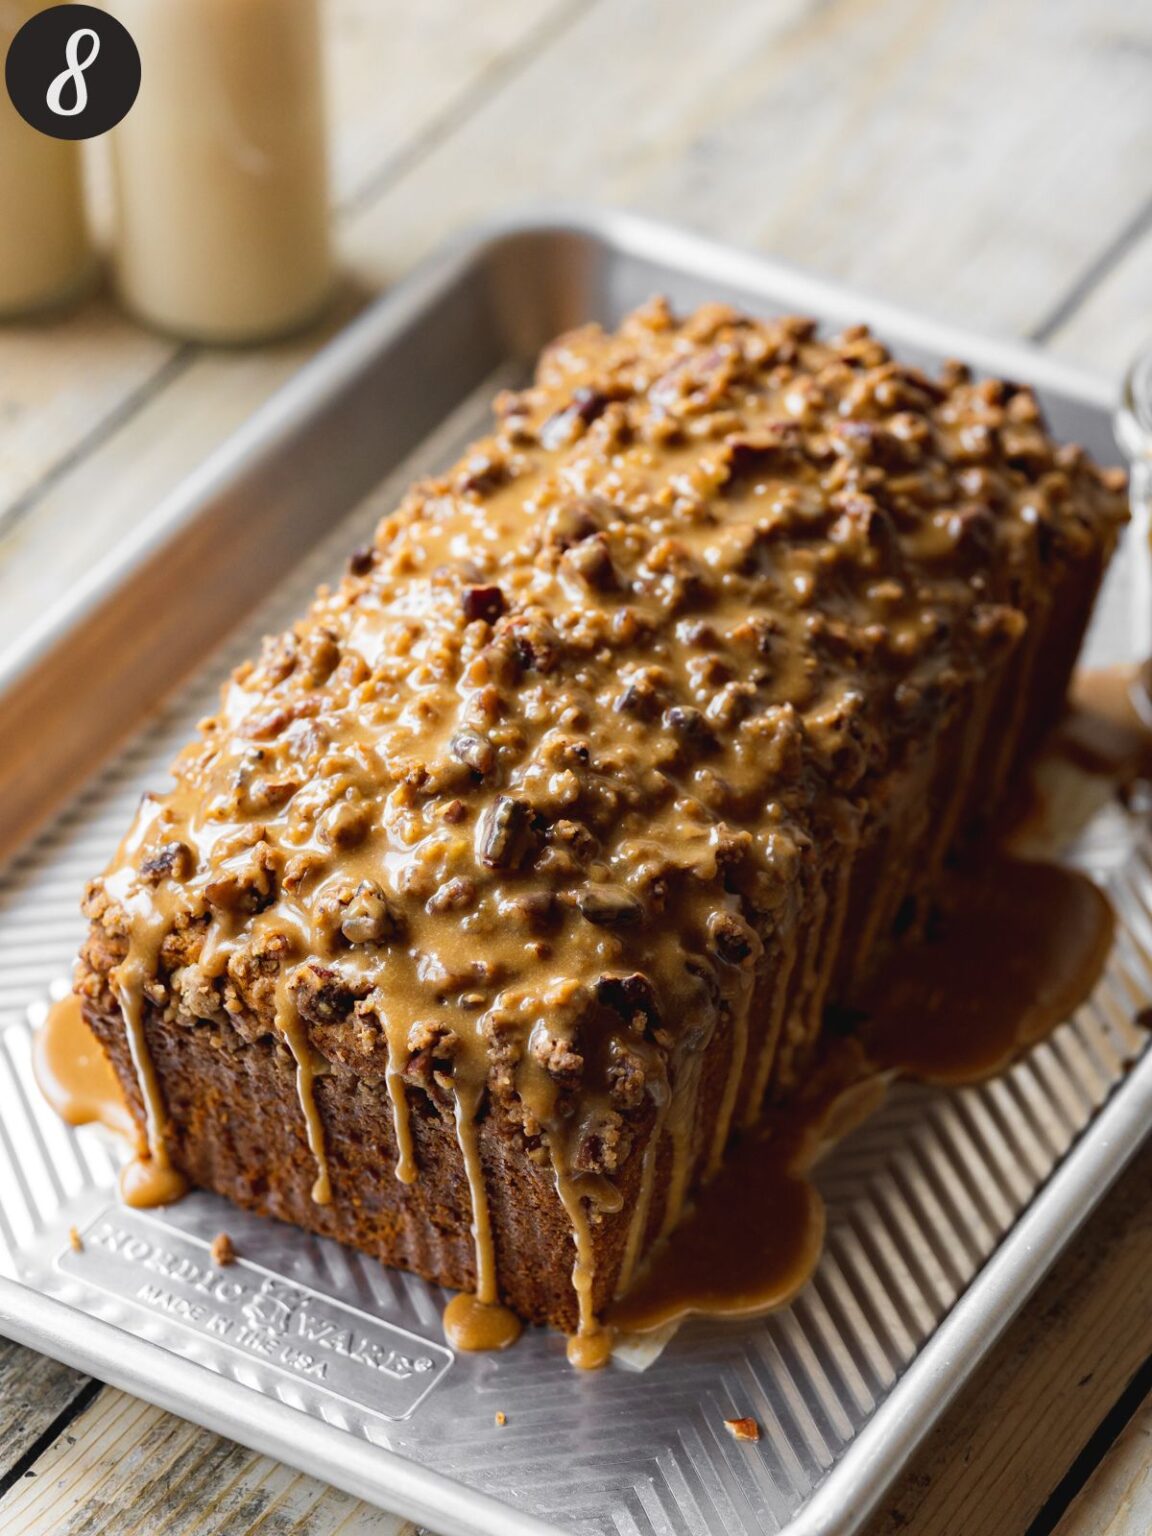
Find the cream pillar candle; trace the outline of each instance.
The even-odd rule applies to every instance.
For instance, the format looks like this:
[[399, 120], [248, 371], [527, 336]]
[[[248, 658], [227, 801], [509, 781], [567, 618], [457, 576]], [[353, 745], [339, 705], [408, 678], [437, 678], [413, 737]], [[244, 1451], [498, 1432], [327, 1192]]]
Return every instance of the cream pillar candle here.
[[316, 0], [115, 0], [112, 7], [136, 40], [143, 66], [140, 92], [132, 111], [111, 133], [117, 199], [115, 254], [119, 288], [125, 304], [142, 319], [174, 334], [214, 342], [256, 341], [295, 329], [320, 312], [332, 288], [319, 28]]
[[[85, 286], [95, 267], [86, 230], [82, 194], [79, 144], [45, 136], [25, 122], [14, 109], [0, 77], [0, 317], [11, 317], [65, 300]], [[43, 0], [0, 0], [0, 62], [6, 56], [14, 35], [33, 13], [43, 9]]]

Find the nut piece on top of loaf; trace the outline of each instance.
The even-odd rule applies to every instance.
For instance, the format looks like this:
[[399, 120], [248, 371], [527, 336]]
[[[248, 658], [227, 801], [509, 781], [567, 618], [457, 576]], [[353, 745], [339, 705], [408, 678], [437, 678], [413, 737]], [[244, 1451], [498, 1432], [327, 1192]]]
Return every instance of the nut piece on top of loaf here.
[[586, 327], [550, 345], [530, 388], [498, 398], [496, 431], [442, 478], [418, 485], [302, 620], [226, 684], [220, 709], [176, 763], [174, 790], [147, 799], [108, 873], [92, 883], [78, 989], [150, 1147], [144, 1173], [179, 1177], [470, 1294], [496, 1319], [499, 1305], [585, 1338], [739, 1129], [792, 1096], [812, 1069], [825, 1006], [859, 981], [922, 908], [949, 850], [992, 812], [1059, 709], [1099, 581], [1126, 513], [1122, 478], [1049, 439], [1031, 392], [950, 366], [936, 379], [900, 364], [862, 327], [823, 341], [807, 319], [756, 321], [711, 305], [680, 324], [656, 301], [609, 334]]

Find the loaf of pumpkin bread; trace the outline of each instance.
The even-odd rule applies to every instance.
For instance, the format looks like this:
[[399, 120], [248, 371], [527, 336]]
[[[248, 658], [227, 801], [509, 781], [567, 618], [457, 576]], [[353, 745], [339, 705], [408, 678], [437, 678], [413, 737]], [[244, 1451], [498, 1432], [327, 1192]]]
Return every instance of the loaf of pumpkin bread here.
[[550, 345], [529, 388], [497, 399], [495, 431], [442, 478], [416, 486], [304, 618], [226, 684], [220, 709], [175, 765], [175, 789], [147, 799], [109, 871], [90, 886], [78, 991], [152, 1151], [194, 1184], [570, 1332], [601, 1314], [741, 1129], [796, 1093], [811, 1069], [825, 1014], [921, 916], [947, 854], [996, 808], [1059, 709], [1101, 576], [1126, 513], [1122, 477], [1051, 441], [1030, 391], [949, 366], [936, 378], [899, 363], [862, 327], [825, 341], [807, 319], [756, 321], [711, 305], [680, 324], [656, 301], [609, 334], [586, 327]]

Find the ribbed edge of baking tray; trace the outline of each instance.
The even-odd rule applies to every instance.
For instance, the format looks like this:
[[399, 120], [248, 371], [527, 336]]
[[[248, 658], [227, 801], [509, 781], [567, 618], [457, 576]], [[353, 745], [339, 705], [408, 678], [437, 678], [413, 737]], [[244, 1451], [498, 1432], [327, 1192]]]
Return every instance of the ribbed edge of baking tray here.
[[[212, 702], [223, 669], [250, 652], [261, 634], [290, 620], [412, 476], [447, 463], [483, 425], [488, 398], [513, 372], [490, 378], [240, 626], [0, 879], [0, 1267], [0, 1325], [26, 1340], [445, 1531], [707, 1534], [850, 1531], [976, 1358], [1010, 1317], [1048, 1260], [1135, 1146], [1152, 1107], [1152, 1064], [1133, 1016], [1152, 999], [1152, 845], [1147, 826], [1112, 808], [1095, 821], [1074, 856], [1107, 887], [1121, 924], [1107, 975], [1087, 1007], [1000, 1079], [952, 1093], [905, 1085], [818, 1170], [830, 1217], [828, 1245], [816, 1276], [791, 1308], [756, 1324], [685, 1326], [648, 1372], [571, 1373], [559, 1338], [535, 1329], [507, 1356], [449, 1358], [438, 1329], [442, 1296], [428, 1285], [277, 1224], [242, 1217], [207, 1194], [139, 1219], [135, 1237], [174, 1257], [201, 1255], [214, 1231], [228, 1229], [249, 1264], [239, 1278], [321, 1309], [333, 1301], [429, 1358], [419, 1389], [351, 1374], [338, 1391], [177, 1316], [130, 1276], [100, 1261], [99, 1221], [118, 1219], [112, 1194], [119, 1151], [100, 1131], [65, 1129], [38, 1098], [29, 1070], [30, 1023], [67, 972], [82, 930], [76, 906], [85, 879], [106, 860], [143, 789], [164, 784], [167, 763]], [[757, 1446], [732, 1442], [721, 1420], [751, 1413], [765, 1432]], [[80, 1255], [68, 1243], [71, 1224], [89, 1234]]]

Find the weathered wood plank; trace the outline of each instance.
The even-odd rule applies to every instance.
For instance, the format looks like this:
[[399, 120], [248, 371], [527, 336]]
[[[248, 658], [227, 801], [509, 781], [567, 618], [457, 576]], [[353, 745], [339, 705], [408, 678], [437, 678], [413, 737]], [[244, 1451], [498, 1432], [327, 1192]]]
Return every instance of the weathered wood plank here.
[[284, 382], [352, 311], [348, 303], [318, 333], [258, 351], [204, 355], [145, 401], [119, 430], [111, 431], [73, 463], [66, 462], [41, 481], [34, 510], [11, 525], [0, 539], [0, 649], [54, 602], [120, 538], [129, 532], [181, 478], [197, 466], [277, 385]]
[[114, 1389], [107, 1388], [69, 1425], [67, 1435], [50, 1447], [0, 1501], [0, 1525], [7, 1536], [125, 1536], [130, 1533], [163, 1532], [165, 1536], [337, 1536], [415, 1536], [415, 1527], [319, 1482], [193, 1426]]
[[9, 1476], [36, 1443], [82, 1397], [89, 1379], [67, 1367], [6, 1340], [0, 1340], [0, 1483]]
[[1146, 1536], [1152, 1529], [1152, 1399], [1134, 1416], [1056, 1528], [1054, 1536]]
[[745, 246], [767, 249], [922, 309], [991, 330], [1026, 332], [1146, 199], [1152, 135], [1149, 70], [1152, 12], [1142, 0], [1048, 0], [1041, 9], [1029, 0], [899, 0], [728, 4], [722, 15], [694, 0], [629, 0], [589, 6], [564, 41], [492, 98], [411, 177], [351, 222], [352, 247], [361, 270], [385, 278], [423, 252], [445, 227], [488, 212], [497, 198], [586, 197], [655, 211]]
[[338, 208], [354, 203], [400, 167], [408, 166], [426, 138], [444, 130], [473, 99], [499, 87], [507, 73], [548, 41], [571, 0], [488, 0], [484, 5], [462, 5], [459, 0], [422, 0], [418, 6], [381, 6], [378, 0], [322, 0], [327, 48], [327, 94], [333, 150], [333, 191]]
[[[1053, 350], [1078, 362], [1090, 361], [1120, 377], [1138, 348], [1152, 344], [1152, 195], [1136, 225], [1137, 235], [1130, 243], [1121, 237], [1116, 249], [1108, 251], [1108, 259], [1089, 275], [1094, 284], [1088, 291], [1074, 290], [1075, 306], [1068, 313], [1062, 309], [1055, 317], [1057, 323], [1044, 340]], [[1150, 93], [1152, 89], [1152, 68], [1150, 64]]]
[[[877, 1518], [867, 1528], [867, 1536], [891, 1536], [912, 1531], [918, 1536], [955, 1536], [959, 1532], [1024, 1532], [1139, 1366], [1152, 1352], [1152, 1206], [1148, 1199], [1152, 1170], [1152, 1144], [1140, 1153], [1085, 1230], [1011, 1327], [952, 1410], [943, 1418]], [[1093, 1526], [1072, 1527], [1077, 1536], [1088, 1536]]]

